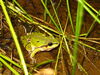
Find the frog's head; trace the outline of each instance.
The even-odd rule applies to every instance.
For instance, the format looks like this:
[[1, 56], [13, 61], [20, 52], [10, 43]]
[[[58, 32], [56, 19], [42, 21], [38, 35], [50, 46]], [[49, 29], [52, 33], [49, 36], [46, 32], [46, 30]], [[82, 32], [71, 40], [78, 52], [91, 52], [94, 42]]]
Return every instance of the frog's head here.
[[42, 51], [49, 51], [55, 48], [59, 45], [59, 43], [54, 37], [50, 36], [42, 38], [42, 40], [38, 41], [37, 45], [38, 44], [39, 44], [37, 48], [38, 48]]
[[59, 45], [59, 43], [55, 38], [51, 36], [47, 36], [41, 33], [31, 33], [33, 34], [29, 34], [26, 36], [22, 36], [21, 39], [23, 44], [26, 49], [27, 50], [32, 51], [37, 48], [41, 50], [39, 51], [49, 51], [55, 48]]

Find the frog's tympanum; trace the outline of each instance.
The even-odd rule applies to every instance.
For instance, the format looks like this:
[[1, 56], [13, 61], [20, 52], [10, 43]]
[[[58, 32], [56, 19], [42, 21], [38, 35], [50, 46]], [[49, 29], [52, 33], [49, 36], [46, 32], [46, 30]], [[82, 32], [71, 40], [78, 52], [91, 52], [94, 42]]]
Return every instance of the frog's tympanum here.
[[45, 34], [36, 32], [34, 32], [29, 34], [25, 36], [23, 36], [22, 35], [21, 40], [23, 44], [26, 49], [27, 51], [28, 49], [28, 51], [31, 55], [32, 58], [37, 52], [42, 51], [49, 51], [55, 48], [59, 45], [59, 42], [52, 36], [46, 36]]

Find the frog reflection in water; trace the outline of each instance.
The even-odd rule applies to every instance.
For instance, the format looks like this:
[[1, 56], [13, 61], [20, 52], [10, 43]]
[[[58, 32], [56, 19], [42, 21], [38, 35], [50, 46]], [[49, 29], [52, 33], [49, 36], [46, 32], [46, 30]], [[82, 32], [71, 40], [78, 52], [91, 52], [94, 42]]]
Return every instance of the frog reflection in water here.
[[26, 51], [27, 49], [30, 54], [30, 56], [31, 58], [35, 56], [34, 55], [38, 52], [43, 51], [49, 51], [55, 48], [59, 45], [59, 42], [52, 36], [46, 36], [45, 34], [36, 32], [34, 32], [29, 34], [25, 36], [23, 36], [22, 35], [21, 40], [23, 44], [26, 49]]

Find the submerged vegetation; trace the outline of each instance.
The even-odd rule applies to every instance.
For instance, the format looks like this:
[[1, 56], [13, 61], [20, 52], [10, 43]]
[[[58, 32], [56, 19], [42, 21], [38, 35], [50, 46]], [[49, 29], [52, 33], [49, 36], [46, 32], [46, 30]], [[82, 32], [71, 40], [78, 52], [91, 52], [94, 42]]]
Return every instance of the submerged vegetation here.
[[[55, 0], [45, 0], [37, 1], [42, 4], [40, 5], [43, 9], [42, 14], [42, 18], [36, 17], [36, 15], [38, 16], [42, 13], [34, 15], [30, 14], [29, 14], [27, 10], [24, 10], [24, 8], [15, 0], [10, 1], [6, 0], [7, 1], [0, 0], [0, 6], [1, 4], [0, 11], [0, 60], [0, 69], [4, 69], [4, 67], [7, 67], [13, 74], [18, 75], [36, 75], [41, 74], [38, 70], [41, 68], [45, 68], [45, 64], [46, 65], [55, 69], [50, 69], [53, 73], [51, 74], [58, 75], [75, 75], [86, 74], [86, 75], [90, 74], [90, 71], [88, 72], [86, 67], [83, 66], [84, 62], [87, 64], [85, 61], [86, 60], [90, 63], [91, 63], [98, 73], [100, 73], [100, 67], [96, 67], [98, 66], [92, 63], [94, 62], [90, 59], [89, 59], [88, 55], [92, 56], [91, 53], [98, 54], [100, 51], [100, 46], [99, 48], [100, 42], [100, 30], [97, 29], [95, 30], [94, 30], [97, 25], [100, 24], [99, 13], [99, 11], [93, 8], [89, 3], [84, 0], [78, 0], [73, 2], [77, 3], [74, 6], [76, 7], [74, 11], [75, 15], [73, 18], [73, 9], [71, 8], [72, 4], [71, 6], [72, 1], [66, 0], [60, 0], [56, 2]], [[25, 41], [25, 45], [24, 47], [20, 39], [22, 36], [30, 37], [27, 40], [28, 42]], [[42, 60], [43, 58], [42, 57], [49, 54], [47, 52], [39, 52], [44, 50], [43, 49], [43, 48], [47, 50], [48, 49], [49, 53], [50, 56], [47, 56], [46, 59], [37, 63], [38, 60]], [[88, 21], [92, 18], [92, 25], [90, 21], [88, 25], [84, 16], [85, 14], [86, 16], [87, 12], [90, 17]], [[57, 48], [56, 46], [51, 46], [55, 48], [55, 50], [50, 50], [46, 47], [53, 45], [54, 44], [57, 44]], [[31, 34], [34, 32], [36, 32], [38, 36], [35, 39]], [[28, 49], [37, 49], [36, 52], [31, 50], [28, 54], [27, 50], [27, 47], [29, 47]], [[96, 37], [92, 35], [94, 31], [96, 32], [96, 30], [97, 30], [98, 34]], [[37, 55], [37, 57], [31, 57], [31, 59], [30, 60], [30, 55], [31, 53], [35, 55]], [[43, 56], [38, 56], [39, 53], [46, 53], [41, 55]], [[32, 48], [34, 43], [37, 47]], [[61, 18], [60, 17], [64, 16], [63, 22]], [[35, 43], [41, 41], [39, 45]], [[49, 59], [48, 57], [54, 57], [53, 59]], [[33, 43], [34, 38], [36, 42]], [[31, 40], [30, 38], [31, 36], [33, 38]], [[52, 63], [52, 66], [48, 65]], [[44, 69], [39, 70], [42, 71], [46, 69]], [[33, 73], [37, 71], [37, 74]], [[64, 8], [65, 12], [62, 11]], [[56, 43], [55, 43], [55, 39], [57, 40]], [[41, 37], [42, 33], [44, 35]], [[39, 37], [41, 39], [36, 39]], [[53, 43], [51, 41], [53, 38]], [[44, 41], [49, 44], [44, 43]], [[30, 9], [32, 8], [28, 9], [28, 10], [32, 10]], [[36, 12], [34, 11], [34, 13], [38, 13]], [[58, 47], [58, 43], [59, 41], [59, 45]], [[37, 7], [36, 10], [38, 10]], [[27, 36], [29, 34], [31, 35]], [[13, 37], [13, 42], [12, 40]], [[41, 57], [40, 59], [38, 58]], [[2, 73], [1, 71], [0, 74]]]

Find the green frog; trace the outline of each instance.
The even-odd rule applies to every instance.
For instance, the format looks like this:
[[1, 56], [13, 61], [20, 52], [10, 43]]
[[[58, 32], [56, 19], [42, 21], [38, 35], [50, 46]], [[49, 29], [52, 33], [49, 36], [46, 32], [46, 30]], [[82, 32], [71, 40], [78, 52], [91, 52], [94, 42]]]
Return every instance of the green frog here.
[[24, 36], [21, 37], [21, 40], [23, 45], [30, 54], [31, 59], [33, 56], [34, 58], [34, 56], [37, 52], [44, 51], [49, 51], [55, 48], [59, 45], [59, 42], [52, 36], [48, 36], [42, 33], [38, 32], [31, 32], [33, 33], [28, 33], [28, 35]]

